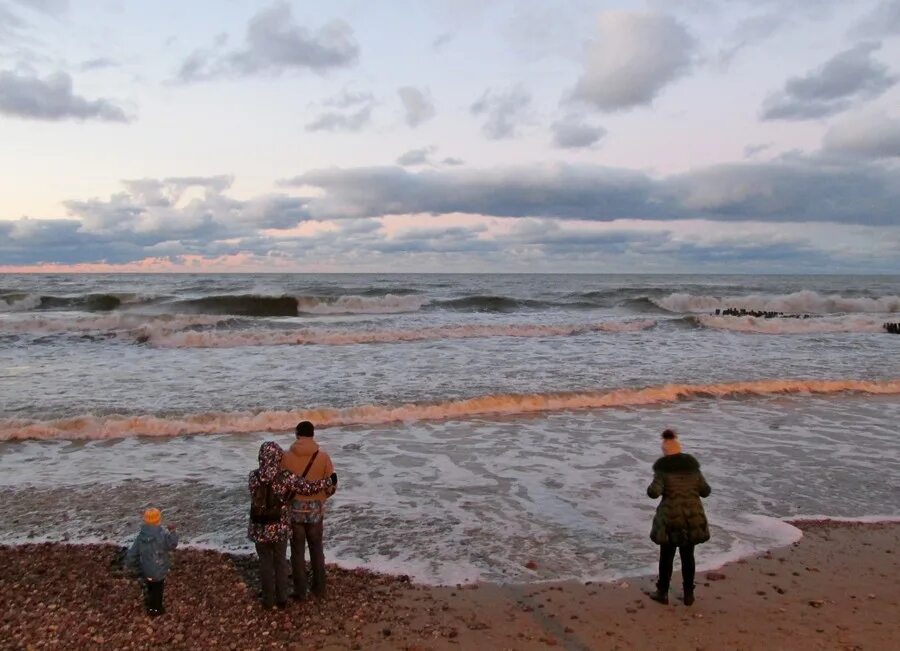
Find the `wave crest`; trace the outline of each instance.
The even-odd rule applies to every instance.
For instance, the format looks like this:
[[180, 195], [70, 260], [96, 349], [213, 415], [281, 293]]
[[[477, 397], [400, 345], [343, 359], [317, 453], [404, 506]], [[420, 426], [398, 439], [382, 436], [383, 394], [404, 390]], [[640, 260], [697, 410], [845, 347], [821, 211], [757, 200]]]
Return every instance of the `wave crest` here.
[[309, 420], [321, 427], [430, 420], [463, 419], [474, 416], [509, 415], [543, 412], [649, 405], [701, 398], [725, 398], [782, 394], [834, 394], [852, 392], [879, 395], [900, 395], [900, 379], [878, 381], [846, 380], [773, 379], [700, 385], [682, 384], [576, 393], [512, 394], [492, 394], [465, 399], [426, 404], [405, 404], [394, 406], [368, 405], [346, 408], [322, 408], [256, 412], [218, 412], [170, 416], [141, 415], [135, 416], [115, 415], [99, 417], [88, 415], [55, 420], [0, 419], [0, 441], [34, 439], [109, 439], [136, 436], [165, 436], [286, 431], [292, 429], [298, 421]]
[[652, 320], [566, 325], [547, 325], [525, 324], [440, 326], [406, 330], [344, 331], [329, 330], [261, 331], [215, 331], [163, 332], [149, 338], [150, 343], [160, 347], [183, 348], [224, 348], [248, 346], [307, 345], [343, 345], [410, 342], [433, 340], [498, 337], [541, 337], [568, 336], [596, 332], [620, 333], [640, 331], [654, 326], [656, 322]]
[[864, 333], [883, 332], [882, 320], [878, 318], [859, 316], [841, 318], [783, 319], [776, 318], [768, 319], [749, 316], [740, 317], [726, 316], [699, 315], [686, 317], [701, 327], [747, 333], [768, 334], [791, 334]]
[[735, 308], [758, 311], [768, 311], [798, 314], [869, 313], [891, 313], [900, 312], [900, 296], [893, 295], [878, 297], [847, 297], [835, 294], [825, 295], [809, 290], [803, 290], [789, 294], [777, 295], [755, 294], [743, 296], [721, 297], [706, 295], [696, 295], [685, 293], [674, 293], [664, 297], [649, 301], [667, 311], [676, 313], [711, 312], [717, 309]]

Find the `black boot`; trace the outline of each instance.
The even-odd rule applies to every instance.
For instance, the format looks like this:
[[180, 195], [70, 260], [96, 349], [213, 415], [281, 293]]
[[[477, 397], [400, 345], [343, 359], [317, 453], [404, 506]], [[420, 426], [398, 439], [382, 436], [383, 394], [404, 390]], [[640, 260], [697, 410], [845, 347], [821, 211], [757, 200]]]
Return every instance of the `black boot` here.
[[693, 605], [694, 601], [694, 586], [692, 585], [690, 586], [684, 586], [684, 592], [683, 601], [685, 606], [689, 606]]
[[659, 603], [666, 605], [669, 603], [668, 594], [668, 588], [663, 589], [657, 584], [657, 589], [651, 593], [647, 593], [650, 599]]

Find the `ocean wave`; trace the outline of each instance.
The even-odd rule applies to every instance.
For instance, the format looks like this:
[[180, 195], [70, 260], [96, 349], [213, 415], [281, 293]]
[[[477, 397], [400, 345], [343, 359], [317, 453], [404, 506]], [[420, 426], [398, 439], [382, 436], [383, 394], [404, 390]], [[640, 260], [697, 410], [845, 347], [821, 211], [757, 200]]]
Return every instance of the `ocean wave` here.
[[650, 302], [667, 311], [676, 313], [711, 312], [717, 309], [736, 308], [740, 309], [798, 314], [871, 313], [891, 313], [900, 312], [900, 296], [894, 295], [875, 297], [850, 297], [834, 294], [826, 295], [810, 290], [804, 290], [788, 294], [755, 294], [743, 296], [722, 297], [707, 295], [696, 295], [685, 293], [673, 293], [661, 298], [648, 298]]
[[654, 326], [656, 322], [652, 320], [563, 325], [548, 325], [526, 324], [440, 326], [406, 330], [344, 331], [332, 330], [272, 330], [222, 331], [216, 330], [177, 332], [162, 332], [150, 336], [149, 343], [159, 347], [182, 348], [226, 348], [248, 346], [307, 345], [343, 345], [409, 342], [433, 340], [497, 337], [541, 337], [568, 336], [596, 332], [620, 333], [640, 331]]
[[685, 318], [702, 327], [748, 333], [771, 334], [862, 333], [884, 332], [882, 319], [862, 316], [812, 318], [808, 319], [776, 318], [767, 319], [748, 316], [739, 317], [729, 316], [697, 315]]
[[519, 299], [510, 297], [493, 295], [474, 295], [459, 298], [435, 301], [431, 304], [435, 307], [448, 310], [486, 312], [511, 312], [523, 309], [538, 309], [544, 307], [550, 307], [558, 305], [557, 303], [527, 299]]
[[427, 299], [420, 296], [409, 294], [400, 295], [390, 293], [374, 296], [345, 295], [333, 298], [315, 297], [304, 297], [298, 298], [298, 312], [304, 314], [329, 315], [354, 314], [386, 314], [415, 312], [420, 310], [425, 304]]
[[150, 315], [132, 314], [125, 312], [93, 317], [89, 316], [72, 318], [57, 316], [49, 317], [33, 315], [14, 315], [18, 318], [5, 318], [0, 321], [0, 334], [44, 334], [67, 333], [114, 333], [125, 332], [138, 339], [158, 336], [192, 327], [220, 325], [233, 320], [227, 317], [210, 315]]
[[345, 408], [318, 408], [253, 412], [215, 412], [173, 416], [139, 415], [79, 416], [54, 420], [33, 420], [17, 418], [0, 420], [0, 440], [51, 439], [75, 440], [124, 438], [134, 436], [168, 437], [186, 435], [287, 431], [299, 421], [309, 420], [322, 427], [431, 420], [464, 419], [476, 416], [494, 416], [662, 404], [684, 400], [708, 398], [731, 398], [785, 394], [816, 394], [825, 395], [851, 392], [875, 395], [900, 395], [900, 379], [876, 381], [855, 380], [772, 379], [711, 384], [674, 384], [648, 387], [569, 393], [513, 394], [495, 394], [428, 404], [368, 405]]

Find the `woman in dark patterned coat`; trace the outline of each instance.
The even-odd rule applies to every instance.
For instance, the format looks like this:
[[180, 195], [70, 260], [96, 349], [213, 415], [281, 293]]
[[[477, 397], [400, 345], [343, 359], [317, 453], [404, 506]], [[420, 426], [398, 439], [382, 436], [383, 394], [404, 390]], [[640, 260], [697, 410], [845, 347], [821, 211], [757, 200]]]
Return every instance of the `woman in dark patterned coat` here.
[[685, 605], [691, 606], [694, 601], [694, 577], [695, 571], [694, 546], [709, 540], [710, 536], [708, 525], [701, 499], [710, 496], [711, 490], [700, 470], [700, 464], [692, 455], [682, 453], [675, 431], [667, 429], [663, 433], [662, 451], [664, 456], [653, 464], [654, 478], [646, 492], [651, 499], [662, 497], [653, 520], [650, 539], [660, 546], [659, 574], [656, 592], [650, 594], [651, 599], [667, 605], [675, 552], [679, 551], [682, 567]]
[[293, 495], [312, 495], [336, 485], [336, 475], [316, 481], [308, 481], [281, 468], [283, 449], [276, 442], [266, 442], [261, 445], [258, 458], [259, 467], [250, 473], [248, 480], [249, 491], [252, 497], [250, 522], [248, 528], [248, 538], [255, 543], [259, 561], [263, 606], [269, 608], [276, 604], [281, 608], [286, 606], [288, 584], [286, 558], [287, 545], [291, 535], [291, 527], [289, 503]]

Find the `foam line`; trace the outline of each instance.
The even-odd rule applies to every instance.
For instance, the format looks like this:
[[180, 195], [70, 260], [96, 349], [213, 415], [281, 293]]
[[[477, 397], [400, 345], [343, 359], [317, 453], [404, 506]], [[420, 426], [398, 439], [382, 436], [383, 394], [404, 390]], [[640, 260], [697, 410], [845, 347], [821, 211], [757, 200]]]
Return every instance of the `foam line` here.
[[508, 325], [472, 325], [429, 327], [419, 329], [367, 331], [303, 330], [286, 331], [282, 330], [229, 331], [211, 330], [204, 331], [162, 332], [149, 338], [150, 343], [156, 346], [174, 348], [225, 348], [247, 346], [306, 345], [346, 345], [380, 343], [411, 342], [433, 340], [496, 337], [538, 337], [567, 336], [596, 332], [633, 332], [650, 328], [657, 323], [652, 320], [565, 325], [512, 324]]
[[847, 380], [773, 379], [711, 384], [675, 384], [638, 388], [569, 393], [513, 394], [491, 394], [465, 399], [426, 404], [368, 405], [346, 408], [325, 407], [306, 409], [252, 412], [212, 412], [173, 416], [139, 415], [80, 416], [54, 420], [0, 419], [0, 440], [47, 439], [110, 439], [137, 436], [167, 436], [275, 431], [291, 430], [298, 421], [310, 420], [319, 427], [468, 418], [474, 416], [526, 414], [530, 413], [662, 404], [681, 400], [788, 394], [814, 394], [825, 395], [852, 392], [874, 395], [900, 395], [900, 379], [875, 381]]

